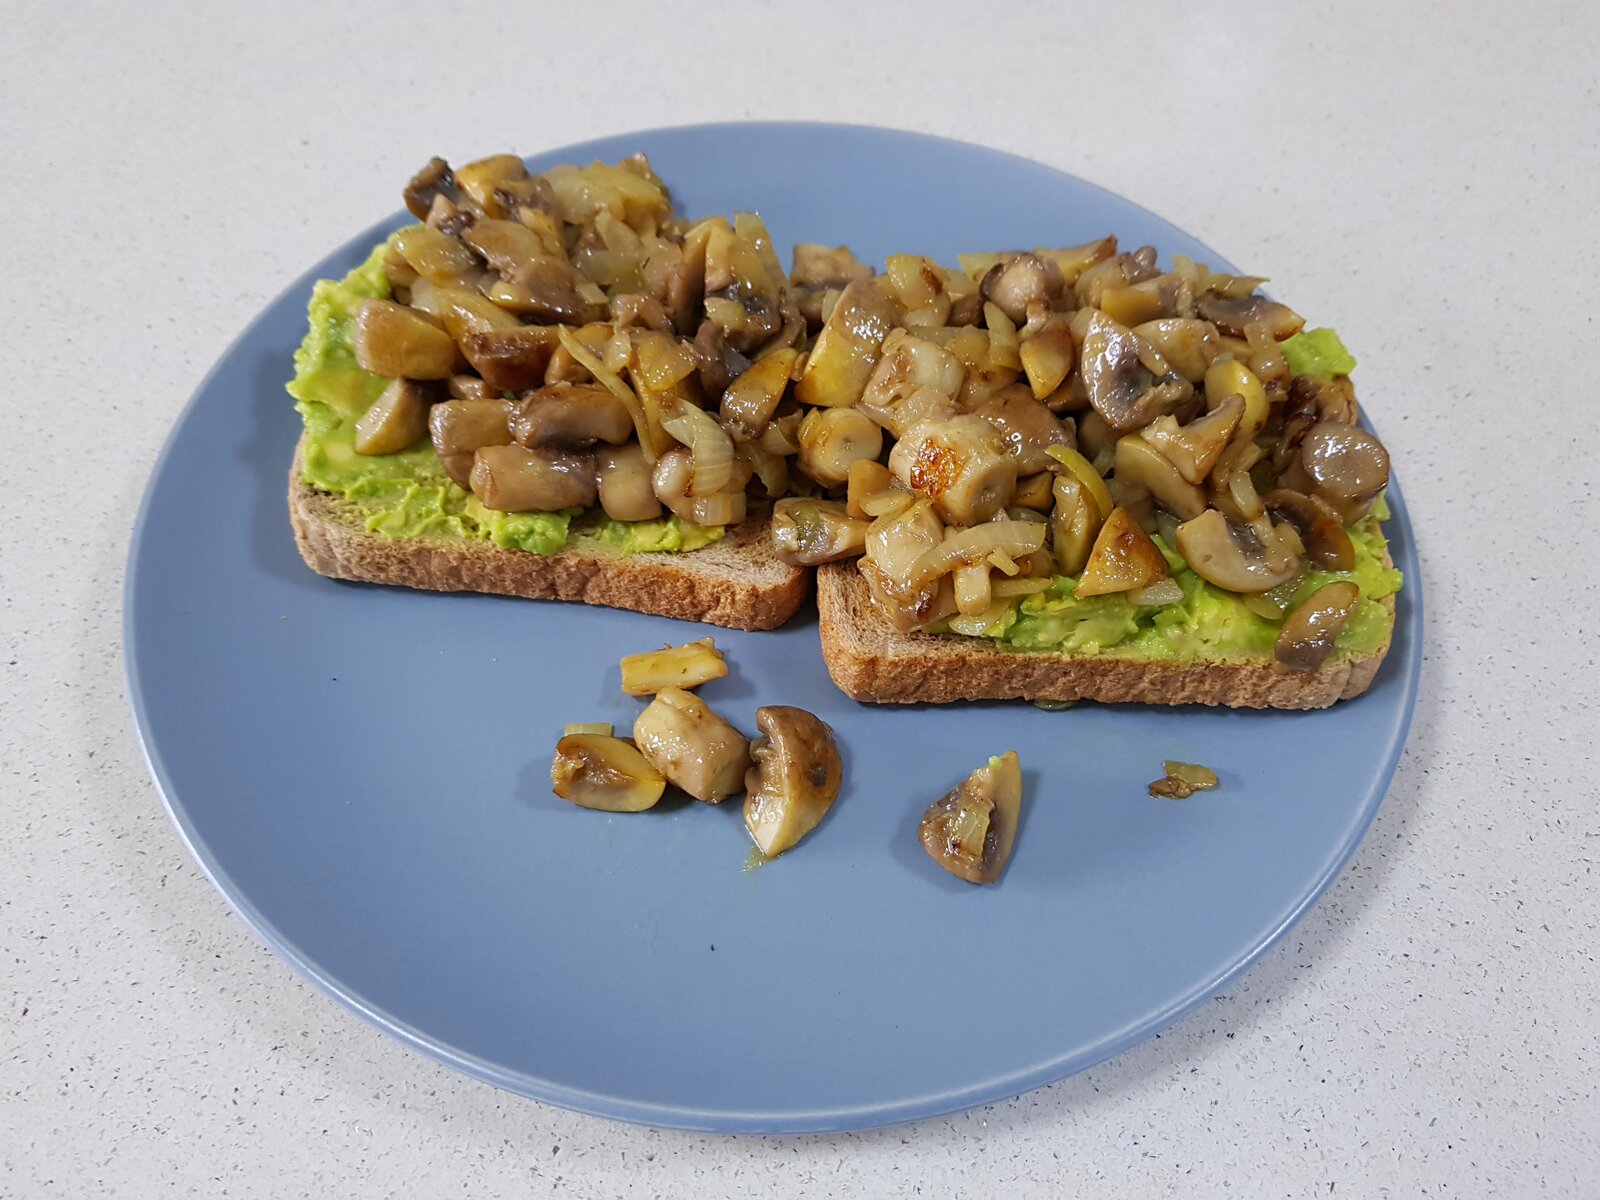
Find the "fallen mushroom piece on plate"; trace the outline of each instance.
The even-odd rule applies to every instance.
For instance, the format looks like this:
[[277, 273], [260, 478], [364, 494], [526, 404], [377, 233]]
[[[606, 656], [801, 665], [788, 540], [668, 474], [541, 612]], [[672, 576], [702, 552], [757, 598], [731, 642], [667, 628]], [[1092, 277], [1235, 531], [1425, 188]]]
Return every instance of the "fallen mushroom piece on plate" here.
[[581, 807], [610, 812], [639, 812], [651, 808], [660, 800], [665, 788], [665, 778], [650, 764], [633, 743], [610, 735], [608, 725], [604, 725], [605, 732], [572, 732], [582, 727], [569, 726], [569, 732], [557, 744], [551, 775], [555, 794]]
[[1016, 835], [1022, 799], [1022, 782], [1019, 759], [1015, 751], [994, 758], [929, 807], [920, 823], [919, 838], [924, 848], [937, 864], [962, 879], [975, 884], [991, 883], [999, 878], [1010, 858]]
[[729, 674], [723, 653], [716, 647], [714, 639], [706, 638], [680, 646], [625, 656], [620, 661], [622, 691], [629, 696], [645, 696], [655, 694], [668, 687], [691, 689]]
[[752, 766], [746, 775], [745, 825], [758, 849], [770, 859], [791, 848], [819, 824], [838, 796], [842, 779], [842, 762], [830, 727], [812, 713], [790, 706], [765, 706], [757, 711], [756, 722], [762, 736], [751, 745]]
[[749, 742], [738, 730], [696, 696], [678, 687], [667, 687], [660, 690], [634, 723], [634, 739], [645, 758], [670, 782], [703, 803], [718, 803], [742, 789], [745, 775], [751, 763]]

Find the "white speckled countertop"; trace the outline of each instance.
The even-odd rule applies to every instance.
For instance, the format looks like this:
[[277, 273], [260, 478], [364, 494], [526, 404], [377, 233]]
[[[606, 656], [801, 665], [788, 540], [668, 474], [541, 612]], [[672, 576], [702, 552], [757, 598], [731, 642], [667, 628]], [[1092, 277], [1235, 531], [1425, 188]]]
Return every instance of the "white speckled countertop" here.
[[[1593, 454], [1600, 173], [1600, 10], [1591, 5], [1139, 6], [875, 7], [815, 0], [769, 22], [748, 5], [698, 6], [666, 22], [646, 4], [617, 26], [598, 7], [482, 6], [453, 18], [439, 5], [55, 6], [0, 3], [0, 378], [5, 378], [0, 607], [0, 1196], [740, 1196], [1600, 1196], [1600, 805], [1596, 459]], [[302, 985], [227, 909], [185, 853], [143, 768], [124, 691], [119, 650], [122, 567], [135, 506], [169, 426], [209, 365], [253, 315], [307, 264], [396, 206], [398, 185], [427, 155], [537, 149], [630, 128], [744, 117], [874, 122], [987, 143], [1075, 172], [1141, 202], [1273, 280], [1276, 291], [1337, 327], [1361, 357], [1362, 395], [1393, 450], [1415, 519], [1429, 615], [1422, 699], [1393, 791], [1350, 869], [1299, 927], [1235, 988], [1157, 1039], [1064, 1083], [969, 1114], [859, 1136], [739, 1139], [629, 1128], [527, 1102], [433, 1065]]]

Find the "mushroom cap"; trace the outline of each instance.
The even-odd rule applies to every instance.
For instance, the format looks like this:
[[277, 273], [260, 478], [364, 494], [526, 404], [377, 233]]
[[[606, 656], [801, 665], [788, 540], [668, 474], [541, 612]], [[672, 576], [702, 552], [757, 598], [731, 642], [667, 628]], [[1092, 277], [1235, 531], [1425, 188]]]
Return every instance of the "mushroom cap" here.
[[1389, 455], [1379, 440], [1359, 426], [1330, 421], [1320, 421], [1307, 431], [1301, 445], [1301, 465], [1318, 493], [1340, 508], [1348, 504], [1359, 504], [1375, 497], [1387, 484], [1389, 477]]
[[790, 706], [764, 706], [757, 711], [756, 724], [762, 735], [750, 746], [753, 764], [745, 774], [747, 797], [744, 808], [745, 826], [762, 852], [770, 857], [783, 853], [817, 826], [836, 800], [842, 783], [842, 762], [830, 727], [809, 711]]
[[[1155, 349], [1128, 329], [1097, 312], [1088, 321], [1080, 354], [1080, 371], [1089, 402], [1112, 429], [1120, 433], [1136, 430], [1158, 417], [1178, 410], [1193, 394], [1193, 385], [1170, 369]], [[1159, 375], [1148, 363], [1161, 368]]]
[[1334, 651], [1339, 636], [1360, 599], [1360, 591], [1356, 584], [1348, 581], [1335, 581], [1322, 587], [1289, 612], [1275, 644], [1275, 658], [1293, 670], [1311, 670], [1320, 666]]
[[1308, 559], [1316, 566], [1333, 571], [1353, 570], [1355, 559], [1353, 544], [1338, 515], [1328, 504], [1314, 497], [1286, 488], [1277, 488], [1263, 499], [1267, 511], [1287, 521], [1297, 529], [1305, 546]]
[[1208, 509], [1197, 517], [1179, 526], [1176, 535], [1178, 552], [1198, 575], [1221, 588], [1243, 594], [1266, 592], [1292, 578], [1299, 570], [1299, 559], [1274, 540], [1265, 540], [1251, 526], [1230, 520], [1218, 509]]

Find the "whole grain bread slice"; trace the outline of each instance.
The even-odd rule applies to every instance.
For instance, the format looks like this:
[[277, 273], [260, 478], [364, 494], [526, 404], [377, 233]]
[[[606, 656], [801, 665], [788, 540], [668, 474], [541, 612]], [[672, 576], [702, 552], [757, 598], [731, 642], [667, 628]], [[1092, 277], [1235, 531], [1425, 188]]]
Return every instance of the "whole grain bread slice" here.
[[787, 621], [808, 598], [811, 571], [782, 562], [770, 549], [766, 520], [755, 517], [729, 529], [724, 539], [692, 552], [625, 554], [602, 544], [595, 537], [577, 531], [562, 550], [549, 556], [477, 542], [438, 538], [397, 539], [370, 533], [338, 498], [305, 485], [298, 446], [288, 480], [288, 507], [297, 547], [309, 568], [327, 577], [431, 590], [483, 592], [528, 598], [574, 601], [748, 630], [774, 629]]
[[876, 703], [933, 703], [985, 699], [1128, 702], [1168, 705], [1199, 704], [1246, 708], [1315, 709], [1361, 694], [1370, 686], [1388, 650], [1394, 626], [1394, 598], [1384, 599], [1390, 622], [1381, 647], [1369, 653], [1337, 655], [1315, 671], [1293, 672], [1280, 668], [1272, 658], [1186, 663], [1155, 662], [1116, 656], [1115, 650], [1090, 656], [1007, 649], [988, 640], [948, 634], [899, 633], [872, 606], [867, 586], [854, 562], [838, 562], [818, 568], [817, 595], [823, 656], [833, 681], [855, 700]]

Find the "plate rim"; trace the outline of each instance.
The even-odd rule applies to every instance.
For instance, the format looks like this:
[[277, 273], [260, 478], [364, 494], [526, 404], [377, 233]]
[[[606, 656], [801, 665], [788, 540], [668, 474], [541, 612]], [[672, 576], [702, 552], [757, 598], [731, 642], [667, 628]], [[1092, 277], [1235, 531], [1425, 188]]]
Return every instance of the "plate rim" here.
[[[356, 252], [403, 216], [396, 211], [349, 238], [279, 290], [224, 347], [178, 413], [146, 478], [124, 561], [121, 628], [123, 671], [141, 755], [165, 810], [186, 850], [231, 910], [291, 971], [326, 997], [430, 1059], [514, 1094], [591, 1115], [649, 1127], [732, 1134], [797, 1134], [859, 1131], [945, 1116], [1013, 1098], [1094, 1067], [1169, 1028], [1227, 988], [1274, 948], [1320, 899], [1353, 859], [1389, 793], [1412, 726], [1420, 689], [1425, 609], [1414, 529], [1400, 484], [1391, 478], [1387, 496], [1394, 520], [1404, 533], [1400, 565], [1407, 582], [1399, 597], [1389, 656], [1399, 655], [1400, 710], [1375, 776], [1381, 779], [1356, 813], [1344, 840], [1312, 883], [1265, 936], [1232, 965], [1086, 1050], [1070, 1050], [1024, 1069], [943, 1092], [878, 1103], [814, 1110], [733, 1111], [644, 1102], [570, 1086], [509, 1069], [433, 1038], [340, 983], [336, 974], [293, 945], [255, 906], [197, 834], [150, 734], [134, 627], [135, 593], [154, 489], [200, 399], [272, 311], [324, 275], [320, 263]], [[578, 156], [603, 143], [690, 133], [713, 136], [732, 131], [867, 132], [1010, 159], [1066, 178], [1185, 237], [1200, 240], [1156, 212], [1090, 180], [1030, 157], [959, 139], [865, 123], [796, 121], [727, 121], [660, 126], [608, 134], [534, 152], [523, 157]]]

